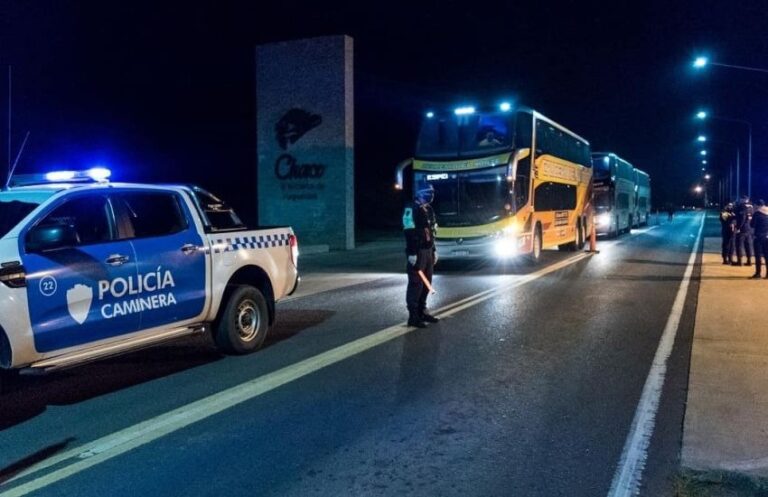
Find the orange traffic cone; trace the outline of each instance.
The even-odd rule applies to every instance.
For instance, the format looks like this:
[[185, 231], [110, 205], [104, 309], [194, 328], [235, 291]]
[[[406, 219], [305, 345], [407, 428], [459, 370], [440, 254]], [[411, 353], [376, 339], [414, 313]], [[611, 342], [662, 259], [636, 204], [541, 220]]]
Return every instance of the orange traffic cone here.
[[593, 218], [593, 222], [591, 224], [589, 249], [588, 252], [593, 253], [599, 253], [596, 246], [596, 227], [594, 219]]

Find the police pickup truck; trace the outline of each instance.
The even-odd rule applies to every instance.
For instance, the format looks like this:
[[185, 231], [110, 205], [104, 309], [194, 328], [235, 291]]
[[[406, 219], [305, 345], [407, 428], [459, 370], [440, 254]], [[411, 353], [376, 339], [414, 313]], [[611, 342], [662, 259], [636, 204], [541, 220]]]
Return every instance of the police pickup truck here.
[[159, 186], [105, 182], [106, 172], [97, 169], [82, 173], [67, 171], [17, 178], [0, 193], [0, 376], [8, 370], [47, 371], [68, 367], [149, 346], [194, 333], [210, 331], [217, 346], [225, 353], [242, 354], [256, 350], [263, 342], [275, 317], [275, 302], [296, 290], [298, 245], [291, 228], [246, 229], [234, 212], [215, 196], [194, 186]]

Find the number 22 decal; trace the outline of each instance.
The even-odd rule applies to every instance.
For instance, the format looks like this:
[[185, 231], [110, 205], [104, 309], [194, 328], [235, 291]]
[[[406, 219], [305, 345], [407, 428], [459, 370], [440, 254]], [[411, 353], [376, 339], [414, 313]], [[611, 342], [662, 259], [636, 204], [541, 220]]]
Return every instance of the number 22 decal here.
[[39, 287], [41, 293], [45, 296], [49, 297], [55, 294], [57, 287], [57, 282], [53, 277], [49, 276], [45, 276], [40, 280]]

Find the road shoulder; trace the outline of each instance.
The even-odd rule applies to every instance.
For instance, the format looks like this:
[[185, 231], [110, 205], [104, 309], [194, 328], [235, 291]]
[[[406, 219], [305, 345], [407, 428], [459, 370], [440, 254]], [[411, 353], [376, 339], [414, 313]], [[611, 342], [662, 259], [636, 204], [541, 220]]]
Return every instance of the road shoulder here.
[[700, 287], [693, 343], [687, 405], [683, 434], [682, 465], [685, 470], [716, 472], [735, 472], [754, 477], [768, 477], [768, 388], [768, 335], [764, 315], [765, 303], [768, 299], [768, 279], [748, 280], [755, 267], [734, 267], [722, 264], [718, 237], [705, 238]]

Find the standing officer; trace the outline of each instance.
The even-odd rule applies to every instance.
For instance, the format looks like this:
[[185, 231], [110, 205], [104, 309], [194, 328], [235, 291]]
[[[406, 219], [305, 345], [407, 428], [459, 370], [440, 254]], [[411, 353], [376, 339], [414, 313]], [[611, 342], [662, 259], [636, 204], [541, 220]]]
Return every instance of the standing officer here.
[[722, 251], [723, 264], [731, 264], [733, 261], [734, 243], [735, 219], [733, 203], [728, 202], [720, 214], [720, 216], [722, 243]]
[[768, 278], [768, 208], [765, 204], [764, 200], [757, 201], [757, 208], [752, 218], [752, 226], [754, 230], [755, 266], [755, 274], [751, 277], [756, 279], [761, 277], [762, 261], [765, 257], [767, 270], [765, 278]]
[[753, 206], [748, 196], [744, 195], [741, 200], [737, 203], [735, 210], [736, 221], [735, 238], [737, 261], [732, 264], [740, 267], [742, 264], [742, 254], [746, 251], [746, 265], [751, 266], [752, 248], [752, 234], [751, 219], [754, 211]]
[[426, 302], [429, 291], [419, 274], [419, 270], [431, 284], [434, 264], [437, 260], [434, 242], [436, 223], [434, 211], [430, 205], [434, 198], [434, 189], [432, 185], [427, 183], [417, 187], [414, 200], [406, 205], [403, 216], [403, 226], [406, 243], [407, 267], [408, 283], [406, 295], [406, 302], [409, 314], [408, 325], [420, 328], [426, 328], [426, 322], [435, 323], [440, 320], [426, 312]]

